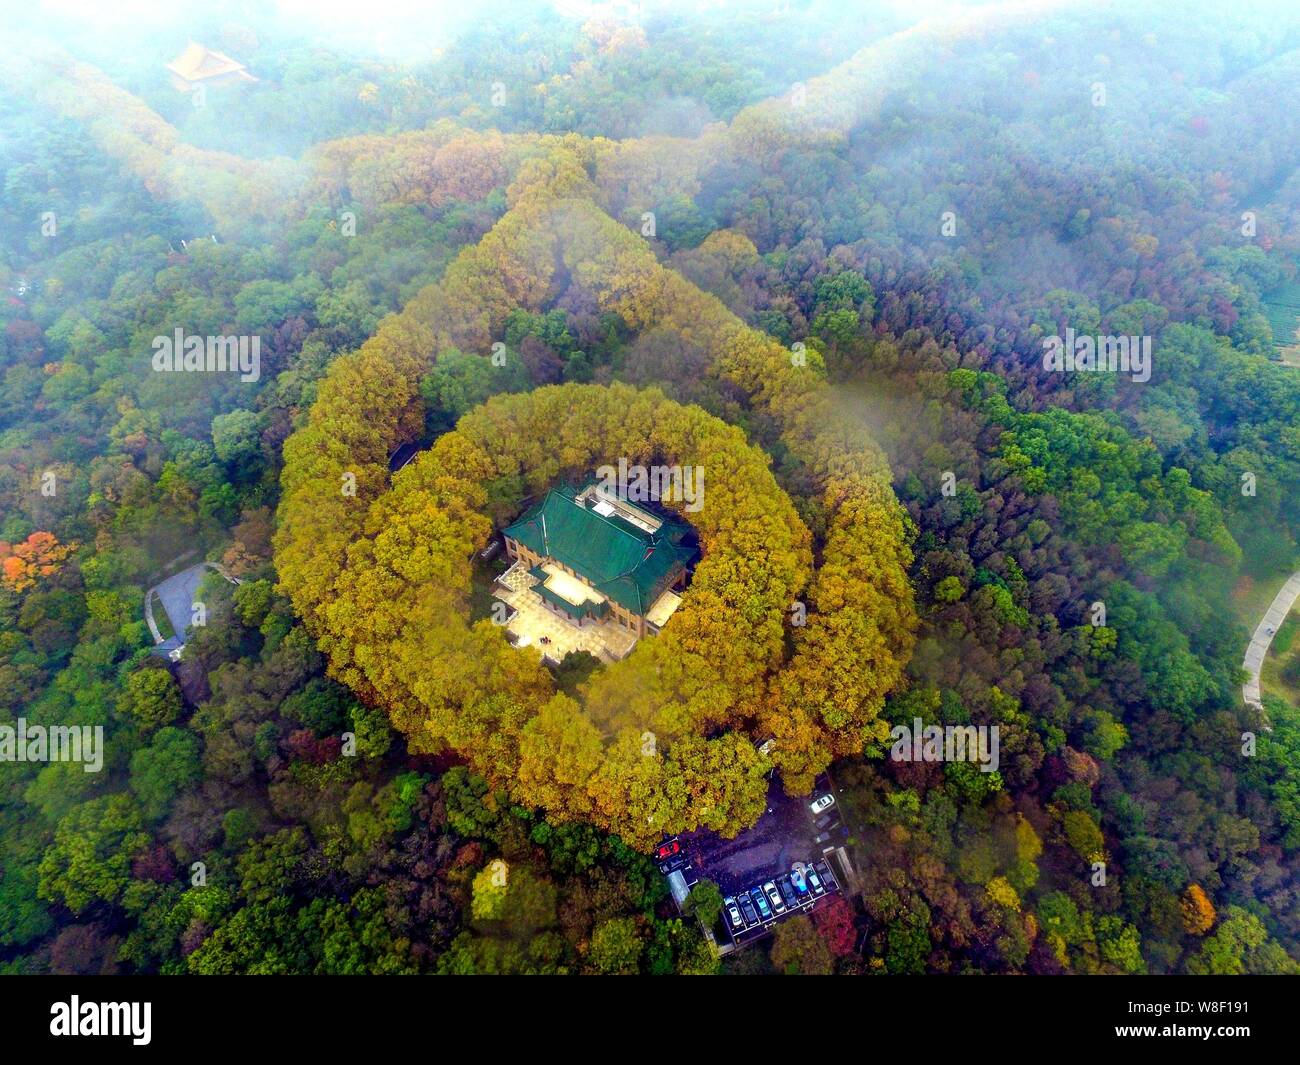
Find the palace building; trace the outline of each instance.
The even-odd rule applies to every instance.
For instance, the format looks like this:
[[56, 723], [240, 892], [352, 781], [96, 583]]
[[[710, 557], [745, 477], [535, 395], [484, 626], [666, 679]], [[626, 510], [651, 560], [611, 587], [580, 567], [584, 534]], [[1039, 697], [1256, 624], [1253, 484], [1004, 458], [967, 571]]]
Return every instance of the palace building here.
[[178, 91], [189, 92], [200, 85], [223, 85], [238, 82], [254, 82], [259, 80], [249, 73], [242, 63], [226, 55], [191, 41], [183, 52], [166, 65], [173, 85]]
[[581, 649], [608, 659], [622, 658], [641, 636], [657, 634], [680, 604], [689, 570], [699, 552], [686, 544], [693, 532], [685, 522], [628, 502], [593, 481], [581, 488], [554, 488], [502, 533], [511, 568], [499, 579], [500, 597], [517, 612], [507, 626], [517, 644], [538, 643], [546, 656], [558, 662], [568, 651]]

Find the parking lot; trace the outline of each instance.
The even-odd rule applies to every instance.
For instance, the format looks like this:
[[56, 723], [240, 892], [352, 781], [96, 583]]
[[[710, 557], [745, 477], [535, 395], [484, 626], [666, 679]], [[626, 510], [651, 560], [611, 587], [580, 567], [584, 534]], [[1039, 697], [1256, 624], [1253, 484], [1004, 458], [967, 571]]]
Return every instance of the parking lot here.
[[763, 936], [777, 922], [796, 913], [812, 911], [819, 900], [837, 893], [841, 888], [827, 860], [818, 860], [812, 863], [800, 865], [789, 873], [724, 898], [723, 920], [732, 939], [738, 945]]
[[841, 891], [840, 877], [830, 858], [846, 836], [833, 800], [823, 809], [814, 811], [811, 804], [828, 793], [828, 782], [822, 779], [811, 796], [787, 797], [778, 779], [769, 786], [767, 810], [754, 826], [729, 840], [707, 831], [682, 834], [665, 841], [655, 850], [661, 872], [669, 878], [675, 897], [701, 879], [716, 882], [724, 898], [723, 922], [733, 942], [740, 946], [768, 933], [773, 925], [791, 915], [813, 910], [819, 901]]

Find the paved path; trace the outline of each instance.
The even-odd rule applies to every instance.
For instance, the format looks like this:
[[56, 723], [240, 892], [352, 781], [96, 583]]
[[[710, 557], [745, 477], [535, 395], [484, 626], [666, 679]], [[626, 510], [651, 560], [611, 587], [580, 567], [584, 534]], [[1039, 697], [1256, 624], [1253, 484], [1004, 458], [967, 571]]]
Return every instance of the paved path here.
[[[159, 651], [168, 652], [183, 645], [185, 635], [191, 623], [194, 597], [207, 569], [216, 570], [233, 583], [241, 583], [229, 575], [221, 565], [210, 562], [202, 562], [188, 568], [162, 581], [147, 592], [145, 599], [145, 617]], [[164, 640], [155, 620], [152, 607], [152, 598], [157, 593], [175, 635]]]
[[1300, 594], [1300, 571], [1290, 577], [1279, 591], [1256, 628], [1243, 661], [1243, 667], [1250, 675], [1242, 690], [1246, 704], [1261, 709], [1260, 672], [1274, 635], [1288, 615]]

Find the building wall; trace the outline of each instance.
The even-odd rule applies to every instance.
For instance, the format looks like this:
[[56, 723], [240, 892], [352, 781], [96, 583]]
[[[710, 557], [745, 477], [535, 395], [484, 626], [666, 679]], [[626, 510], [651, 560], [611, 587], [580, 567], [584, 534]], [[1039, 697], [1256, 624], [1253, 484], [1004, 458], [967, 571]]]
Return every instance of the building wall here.
[[[521, 561], [529, 568], [545, 563], [557, 566], [563, 571], [580, 580], [585, 579], [569, 567], [553, 558], [544, 558], [512, 538], [504, 537], [508, 557], [516, 561]], [[607, 599], [609, 610], [608, 619], [643, 638], [647, 633], [647, 627], [644, 617], [627, 610], [611, 599]], [[684, 569], [673, 583], [673, 588], [684, 587], [685, 579]]]

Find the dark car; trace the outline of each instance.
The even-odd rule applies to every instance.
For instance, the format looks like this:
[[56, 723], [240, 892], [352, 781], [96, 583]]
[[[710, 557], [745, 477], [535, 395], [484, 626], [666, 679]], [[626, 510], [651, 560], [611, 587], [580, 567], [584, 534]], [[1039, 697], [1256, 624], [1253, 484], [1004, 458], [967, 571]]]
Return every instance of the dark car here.
[[831, 834], [828, 832], [823, 832], [815, 838], [814, 843], [820, 845], [827, 843], [831, 838]]
[[785, 876], [780, 878], [777, 882], [778, 889], [787, 906], [793, 908], [799, 904], [799, 899], [795, 890], [791, 885], [789, 876]]
[[835, 818], [833, 814], [824, 814], [815, 820], [815, 827], [821, 832], [831, 825]]
[[766, 921], [772, 916], [771, 907], [761, 888], [757, 888], [750, 891], [751, 896], [760, 916], [761, 920]]
[[741, 893], [737, 898], [737, 902], [747, 925], [753, 925], [758, 923], [758, 918], [757, 913], [748, 893]]

